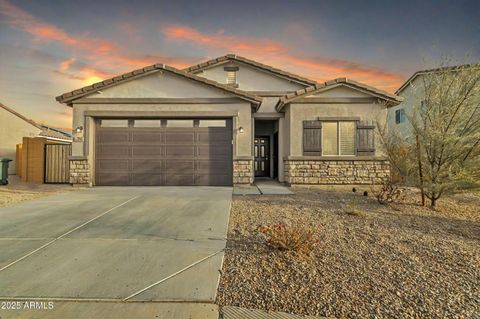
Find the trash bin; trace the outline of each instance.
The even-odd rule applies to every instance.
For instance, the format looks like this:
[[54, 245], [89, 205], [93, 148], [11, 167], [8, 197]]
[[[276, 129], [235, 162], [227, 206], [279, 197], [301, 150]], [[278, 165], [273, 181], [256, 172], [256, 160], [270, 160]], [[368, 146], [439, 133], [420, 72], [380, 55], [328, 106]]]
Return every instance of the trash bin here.
[[0, 156], [0, 184], [3, 185], [7, 185], [8, 183], [8, 174], [9, 162], [13, 161], [12, 160], [7, 158], [1, 158]]

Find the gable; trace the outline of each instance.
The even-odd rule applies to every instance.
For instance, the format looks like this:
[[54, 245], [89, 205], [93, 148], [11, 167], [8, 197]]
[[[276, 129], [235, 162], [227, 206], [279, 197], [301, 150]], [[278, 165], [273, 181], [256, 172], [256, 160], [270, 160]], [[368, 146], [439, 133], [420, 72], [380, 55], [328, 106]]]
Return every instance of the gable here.
[[227, 66], [237, 66], [236, 77], [239, 90], [260, 92], [261, 91], [294, 91], [305, 88], [306, 86], [295, 81], [260, 69], [250, 65], [236, 61], [234, 63], [226, 61], [228, 62], [215, 65], [195, 74], [220, 83], [227, 84], [227, 72], [223, 69]]
[[100, 90], [101, 93], [93, 93], [85, 98], [174, 98], [217, 98], [234, 97], [236, 96], [220, 89], [215, 88], [172, 73], [159, 71], [150, 74], [121, 83], [117, 85]]
[[307, 96], [306, 98], [315, 97], [324, 97], [339, 98], [362, 97], [372, 97], [372, 95], [354, 88], [344, 85], [341, 84], [337, 86], [327, 90], [319, 92], [318, 93]]

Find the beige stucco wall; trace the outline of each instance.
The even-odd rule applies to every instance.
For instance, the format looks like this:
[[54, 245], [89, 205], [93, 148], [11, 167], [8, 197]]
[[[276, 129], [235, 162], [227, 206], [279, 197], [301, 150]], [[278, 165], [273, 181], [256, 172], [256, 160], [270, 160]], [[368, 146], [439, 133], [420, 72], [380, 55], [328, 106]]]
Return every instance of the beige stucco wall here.
[[16, 145], [22, 143], [23, 137], [36, 137], [41, 131], [40, 129], [22, 119], [8, 111], [0, 107], [0, 157], [6, 157], [14, 160], [9, 165], [9, 174], [15, 174], [16, 168]]
[[419, 106], [424, 95], [424, 89], [422, 81], [422, 74], [412, 81], [413, 87], [410, 85], [407, 86], [398, 94], [405, 99], [399, 105], [388, 108], [388, 120], [387, 124], [390, 131], [394, 131], [402, 136], [408, 136], [411, 131], [411, 127], [408, 120], [403, 123], [395, 124], [395, 114], [396, 110], [403, 108], [407, 116], [408, 117], [412, 117], [415, 110]]
[[[285, 78], [282, 78], [266, 71], [263, 71], [243, 63], [235, 62], [235, 65], [239, 67], [237, 74], [237, 82], [240, 89], [247, 91], [293, 91], [301, 89], [305, 87], [304, 85], [291, 81]], [[196, 75], [210, 79], [220, 83], [226, 83], [227, 73], [224, 68], [228, 63], [224, 64], [221, 64], [198, 73]]]
[[[287, 150], [288, 156], [302, 156], [303, 135], [302, 133], [304, 120], [314, 120], [319, 117], [328, 118], [355, 117], [359, 117], [361, 121], [377, 121], [384, 124], [386, 120], [387, 111], [384, 105], [380, 104], [318, 104], [313, 103], [303, 104], [297, 104], [293, 103], [287, 106], [285, 120], [287, 122], [288, 132], [290, 139], [289, 145], [287, 145]], [[377, 157], [383, 154], [379, 146], [378, 136], [375, 141], [377, 150], [376, 153]]]
[[101, 93], [93, 93], [85, 98], [224, 98], [235, 97], [232, 94], [204, 84], [182, 77], [178, 75], [163, 71], [159, 71], [146, 76], [122, 83], [122, 84], [101, 90]]

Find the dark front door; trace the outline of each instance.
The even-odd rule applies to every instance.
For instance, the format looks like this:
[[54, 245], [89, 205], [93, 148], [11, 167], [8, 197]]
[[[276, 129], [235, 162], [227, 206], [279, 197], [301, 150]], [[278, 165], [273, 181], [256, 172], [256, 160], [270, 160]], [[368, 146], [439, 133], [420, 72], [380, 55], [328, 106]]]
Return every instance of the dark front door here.
[[269, 143], [269, 137], [259, 136], [254, 138], [254, 161], [255, 177], [266, 177], [270, 176], [270, 157], [269, 150], [270, 152]]

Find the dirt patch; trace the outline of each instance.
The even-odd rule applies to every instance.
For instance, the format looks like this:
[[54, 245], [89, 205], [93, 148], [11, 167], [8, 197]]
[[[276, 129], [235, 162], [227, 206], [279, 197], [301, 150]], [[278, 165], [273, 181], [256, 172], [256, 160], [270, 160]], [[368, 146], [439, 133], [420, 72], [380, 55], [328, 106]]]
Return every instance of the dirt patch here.
[[44, 184], [28, 183], [24, 183], [16, 176], [9, 176], [9, 184], [6, 186], [0, 186], [0, 207], [4, 207], [13, 205], [21, 202], [35, 199], [47, 196], [61, 192], [70, 191], [74, 189], [70, 185], [62, 184]]
[[[480, 215], [480, 196], [464, 194], [440, 200], [436, 211], [418, 205], [416, 193], [410, 192], [403, 203], [386, 206], [378, 204], [374, 198], [362, 196], [364, 188], [353, 194], [350, 188], [337, 189], [295, 189], [296, 194], [289, 196], [256, 196], [234, 197], [230, 221], [227, 247], [217, 299], [217, 304], [287, 312], [298, 314], [354, 318], [473, 318], [480, 313]], [[266, 246], [258, 231], [259, 225], [279, 223], [302, 224], [318, 231], [321, 241], [310, 258], [299, 258], [290, 253], [272, 250]], [[352, 207], [358, 214], [351, 214]]]

